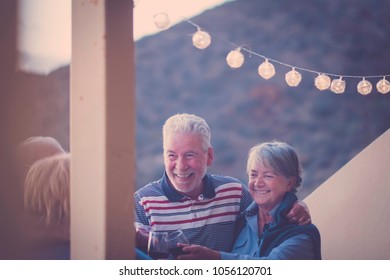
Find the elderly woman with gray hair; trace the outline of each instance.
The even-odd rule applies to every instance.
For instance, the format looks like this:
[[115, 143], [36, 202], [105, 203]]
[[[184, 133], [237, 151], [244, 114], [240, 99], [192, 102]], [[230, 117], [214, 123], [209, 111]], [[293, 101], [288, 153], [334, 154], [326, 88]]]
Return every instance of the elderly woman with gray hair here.
[[232, 252], [222, 252], [209, 249], [203, 246], [195, 245], [184, 246], [183, 250], [186, 254], [180, 255], [177, 259], [286, 259], [295, 259], [299, 260], [310, 259], [321, 259], [321, 252], [320, 233], [314, 224], [300, 225], [288, 223], [286, 215], [298, 198], [295, 194], [302, 183], [302, 169], [296, 151], [286, 143], [280, 142], [269, 142], [256, 145], [250, 149], [247, 162], [247, 171], [249, 178], [248, 188], [254, 201], [239, 217], [238, 230], [238, 235]]

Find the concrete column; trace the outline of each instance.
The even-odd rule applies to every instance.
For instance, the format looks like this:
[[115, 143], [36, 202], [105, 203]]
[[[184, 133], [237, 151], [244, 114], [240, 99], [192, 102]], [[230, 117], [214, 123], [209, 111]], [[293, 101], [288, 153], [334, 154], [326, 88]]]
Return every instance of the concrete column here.
[[72, 0], [72, 51], [71, 74], [71, 125], [70, 150], [72, 155], [71, 178], [71, 259], [129, 259], [134, 257], [133, 214], [132, 195], [135, 188], [135, 123], [134, 46], [132, 30], [133, 23], [132, 2], [127, 0], [101, 1]]

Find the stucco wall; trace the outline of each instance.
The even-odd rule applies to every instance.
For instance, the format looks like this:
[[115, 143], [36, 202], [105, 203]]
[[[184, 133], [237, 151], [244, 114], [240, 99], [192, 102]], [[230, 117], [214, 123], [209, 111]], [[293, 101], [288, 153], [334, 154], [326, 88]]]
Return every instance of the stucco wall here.
[[321, 233], [323, 259], [358, 259], [363, 260], [390, 259], [390, 133], [389, 129], [338, 171], [304, 200], [309, 207], [313, 222], [317, 225]]

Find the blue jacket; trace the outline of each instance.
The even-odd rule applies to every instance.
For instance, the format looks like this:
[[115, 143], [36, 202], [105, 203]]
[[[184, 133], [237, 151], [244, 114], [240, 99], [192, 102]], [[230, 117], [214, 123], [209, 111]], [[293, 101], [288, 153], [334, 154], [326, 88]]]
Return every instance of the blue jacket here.
[[300, 260], [307, 259], [321, 259], [321, 249], [320, 234], [317, 228], [312, 224], [301, 226], [294, 224], [290, 224], [287, 220], [286, 215], [298, 198], [292, 193], [286, 193], [281, 203], [276, 206], [270, 213], [272, 215], [274, 222], [265, 226], [263, 234], [259, 237], [258, 232], [258, 218], [257, 220], [258, 207], [254, 202], [240, 215], [238, 223], [239, 234], [237, 238], [233, 249], [231, 253], [221, 252], [221, 259], [296, 259]]

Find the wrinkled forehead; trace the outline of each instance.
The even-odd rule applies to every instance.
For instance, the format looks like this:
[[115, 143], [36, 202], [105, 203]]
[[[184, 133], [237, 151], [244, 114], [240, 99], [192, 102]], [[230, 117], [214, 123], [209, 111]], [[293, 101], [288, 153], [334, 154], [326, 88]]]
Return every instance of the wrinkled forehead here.
[[203, 151], [203, 143], [202, 138], [200, 135], [192, 133], [171, 133], [164, 141], [164, 150], [169, 149], [181, 148], [192, 149], [202, 149]]
[[248, 167], [253, 169], [256, 168], [261, 168], [274, 169], [266, 158], [258, 157], [253, 157], [249, 160], [248, 165]]
[[269, 158], [262, 153], [256, 152], [258, 153], [252, 153], [249, 157], [247, 163], [247, 173], [249, 174], [251, 170], [254, 170], [260, 168], [270, 169], [274, 171], [276, 171], [273, 165], [271, 164], [270, 163]]
[[163, 148], [166, 149], [172, 145], [177, 146], [191, 146], [194, 148], [198, 148], [199, 146], [203, 148], [203, 140], [202, 136], [198, 133], [188, 132], [174, 132], [167, 134], [164, 138], [163, 144]]

